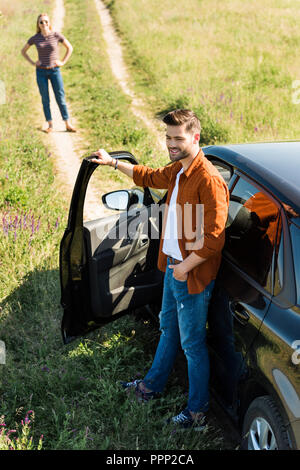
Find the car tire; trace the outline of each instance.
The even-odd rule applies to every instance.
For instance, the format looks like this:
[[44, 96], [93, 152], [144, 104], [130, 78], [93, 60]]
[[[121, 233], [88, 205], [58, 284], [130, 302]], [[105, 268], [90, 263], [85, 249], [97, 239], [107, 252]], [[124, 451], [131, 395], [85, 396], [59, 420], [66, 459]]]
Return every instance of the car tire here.
[[249, 407], [245, 415], [243, 423], [241, 449], [245, 450], [289, 450], [290, 448], [288, 434], [280, 412], [273, 398], [269, 396], [262, 396], [254, 400]]

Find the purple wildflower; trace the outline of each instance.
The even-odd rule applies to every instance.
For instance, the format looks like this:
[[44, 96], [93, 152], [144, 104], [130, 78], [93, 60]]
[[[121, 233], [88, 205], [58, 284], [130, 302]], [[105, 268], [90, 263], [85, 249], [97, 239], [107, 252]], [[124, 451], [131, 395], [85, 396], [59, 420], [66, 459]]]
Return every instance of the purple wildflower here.
[[35, 231], [37, 232], [39, 230], [40, 226], [40, 221], [41, 217], [39, 217], [38, 220]]

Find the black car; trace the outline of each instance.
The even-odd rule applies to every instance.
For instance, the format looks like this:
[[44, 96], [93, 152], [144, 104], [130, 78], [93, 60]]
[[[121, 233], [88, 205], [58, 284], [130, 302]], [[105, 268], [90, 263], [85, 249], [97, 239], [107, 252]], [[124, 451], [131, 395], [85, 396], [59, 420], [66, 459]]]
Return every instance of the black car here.
[[[210, 305], [208, 320], [208, 342], [211, 364], [211, 385], [213, 393], [242, 430], [242, 447], [248, 449], [300, 449], [300, 190], [300, 142], [279, 142], [203, 147], [204, 154], [219, 170], [227, 183], [230, 191], [229, 215], [226, 227], [226, 240], [221, 264]], [[88, 182], [97, 165], [89, 157], [83, 160], [74, 189], [67, 228], [63, 237], [60, 250], [61, 302], [63, 308], [62, 335], [65, 343], [104, 324], [145, 306], [153, 312], [158, 311], [161, 302], [163, 275], [157, 268], [157, 263], [163, 204], [167, 195], [151, 188], [135, 188], [108, 193], [103, 198], [104, 205], [117, 211], [110, 216], [83, 223], [83, 206]], [[130, 152], [111, 152], [112, 157], [138, 163]]]

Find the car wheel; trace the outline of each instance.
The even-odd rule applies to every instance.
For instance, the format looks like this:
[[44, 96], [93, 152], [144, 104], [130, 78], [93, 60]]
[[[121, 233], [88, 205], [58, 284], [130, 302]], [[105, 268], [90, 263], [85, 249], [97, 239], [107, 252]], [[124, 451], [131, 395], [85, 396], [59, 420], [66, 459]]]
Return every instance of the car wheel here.
[[255, 399], [248, 408], [244, 418], [242, 436], [243, 436], [241, 448], [249, 450], [286, 450], [290, 449], [288, 435], [280, 412], [273, 399], [269, 396], [264, 396]]

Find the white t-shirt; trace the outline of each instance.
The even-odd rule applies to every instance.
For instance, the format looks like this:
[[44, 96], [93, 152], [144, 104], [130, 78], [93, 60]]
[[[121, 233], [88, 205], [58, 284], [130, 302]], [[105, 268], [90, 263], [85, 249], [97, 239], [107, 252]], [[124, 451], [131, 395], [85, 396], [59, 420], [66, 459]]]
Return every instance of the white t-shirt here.
[[183, 168], [177, 173], [175, 185], [170, 199], [165, 230], [162, 250], [166, 255], [174, 258], [178, 260], [183, 260], [180, 250], [178, 242], [178, 232], [177, 219], [176, 206], [178, 191], [178, 185], [180, 176], [183, 172]]

